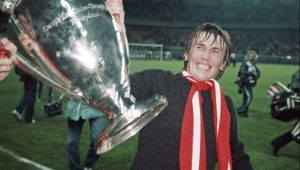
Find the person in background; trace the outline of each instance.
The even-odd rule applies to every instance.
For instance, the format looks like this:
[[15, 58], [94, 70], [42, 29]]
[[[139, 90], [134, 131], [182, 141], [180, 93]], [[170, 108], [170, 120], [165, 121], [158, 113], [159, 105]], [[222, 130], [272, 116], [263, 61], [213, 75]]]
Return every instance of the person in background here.
[[252, 50], [251, 50], [247, 52], [246, 59], [241, 65], [238, 73], [238, 77], [236, 83], [238, 84], [239, 92], [243, 94], [243, 100], [241, 104], [237, 109], [238, 114], [242, 117], [249, 117], [248, 110], [253, 99], [253, 89], [255, 86], [260, 76], [260, 71], [256, 65], [256, 61], [258, 56], [256, 52]]
[[12, 112], [13, 116], [17, 117], [16, 118], [21, 120], [23, 111], [25, 110], [25, 119], [24, 117], [25, 123], [33, 123], [37, 122], [33, 118], [34, 111], [36, 98], [37, 80], [21, 70], [19, 67], [16, 67], [15, 70], [16, 74], [20, 76], [20, 81], [22, 81], [24, 90], [23, 94], [19, 100], [19, 101], [15, 108]]
[[[290, 84], [288, 86], [292, 91], [293, 94], [292, 95], [294, 99], [298, 100], [298, 102], [297, 102], [294, 100], [293, 104], [290, 104], [290, 108], [283, 114], [287, 114], [290, 112], [297, 112], [298, 114], [297, 120], [292, 129], [278, 136], [271, 141], [272, 150], [272, 154], [277, 157], [278, 155], [279, 150], [291, 142], [294, 141], [300, 144], [300, 105], [299, 101], [300, 97], [300, 68], [298, 68], [298, 69], [292, 76]], [[273, 96], [273, 99], [275, 99], [275, 96]]]
[[236, 54], [235, 53], [231, 53], [230, 56], [231, 62], [233, 67], [236, 67]]
[[87, 119], [90, 125], [90, 143], [88, 151], [86, 158], [84, 162], [84, 170], [88, 170], [92, 168], [100, 156], [95, 153], [94, 146], [94, 142], [98, 134], [102, 132], [109, 122], [108, 119], [104, 113], [94, 109], [87, 105], [81, 102], [77, 101], [70, 100], [67, 104], [67, 109], [66, 107], [65, 115], [67, 119], [67, 140], [66, 155], [69, 161], [69, 166], [70, 170], [77, 170], [81, 169], [80, 162], [80, 140], [84, 124]]
[[218, 170], [227, 170], [232, 169], [249, 170], [253, 169], [250, 160], [249, 156], [245, 153], [243, 144], [239, 139], [235, 107], [230, 97], [223, 94], [221, 87], [216, 80], [221, 77], [229, 63], [230, 57], [231, 42], [229, 34], [217, 25], [209, 23], [205, 23], [198, 26], [191, 35], [186, 46], [184, 53], [184, 66], [183, 70], [175, 75], [168, 71], [151, 69], [130, 75], [131, 94], [136, 97], [136, 101], [141, 101], [155, 94], [164, 95], [168, 101], [168, 106], [154, 119], [141, 130], [139, 135], [137, 152], [133, 163], [131, 169], [136, 170], [164, 170], [193, 169], [210, 170], [214, 169], [218, 166]]
[[[33, 123], [37, 122], [33, 118], [34, 111], [35, 107], [36, 98], [37, 86], [37, 81], [35, 78], [21, 70], [18, 66], [15, 69], [16, 74], [20, 76], [20, 81], [22, 81], [23, 82], [24, 92], [15, 108], [12, 112], [13, 116], [14, 116], [18, 119], [22, 119], [22, 113], [25, 109], [25, 123]], [[31, 22], [31, 18], [27, 18], [22, 14], [19, 12], [24, 9], [22, 9], [14, 11], [16, 15], [19, 22], [23, 29], [25, 34], [31, 39], [35, 39], [35, 32], [32, 27]], [[21, 43], [22, 48], [26, 50], [29, 48], [29, 44], [25, 43], [23, 43], [24, 41], [20, 35], [18, 35], [18, 38]], [[29, 56], [30, 52], [26, 51]]]
[[[300, 143], [300, 119], [298, 119], [298, 120], [295, 124], [292, 129], [278, 136], [271, 141], [272, 148], [272, 152], [273, 156], [278, 157], [278, 154], [279, 150], [288, 144], [293, 141], [296, 141], [299, 145]], [[300, 113], [300, 108], [299, 111]]]
[[[43, 82], [39, 81], [38, 80], [37, 89], [37, 100], [40, 101], [41, 101], [43, 89]], [[52, 102], [53, 95], [53, 91], [51, 87], [47, 86], [48, 92], [48, 97], [47, 95], [48, 103], [50, 103]]]

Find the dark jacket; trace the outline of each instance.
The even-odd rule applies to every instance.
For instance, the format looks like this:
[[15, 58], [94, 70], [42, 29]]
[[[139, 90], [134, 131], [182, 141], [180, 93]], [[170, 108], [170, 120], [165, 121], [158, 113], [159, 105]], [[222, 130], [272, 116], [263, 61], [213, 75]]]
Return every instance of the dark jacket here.
[[27, 90], [32, 91], [36, 91], [37, 85], [37, 80], [28, 74], [26, 73], [18, 67], [16, 65], [15, 69], [15, 73], [20, 76], [20, 81], [23, 81], [24, 85], [24, 89]]
[[[136, 97], [137, 101], [141, 101], [154, 94], [161, 94], [168, 98], [168, 106], [159, 115], [140, 131], [139, 136], [138, 147], [136, 156], [131, 169], [138, 170], [175, 170], [179, 169], [179, 158], [181, 127], [185, 105], [191, 86], [183, 77], [181, 73], [174, 75], [170, 72], [159, 70], [147, 70], [130, 76], [131, 90], [132, 94]], [[249, 156], [245, 153], [243, 144], [240, 141], [238, 137], [237, 126], [237, 121], [233, 103], [227, 95], [226, 100], [228, 108], [231, 114], [231, 129], [230, 133], [233, 169], [237, 169], [248, 170], [253, 169], [250, 163]], [[204, 117], [207, 152], [207, 170], [213, 170], [217, 161], [216, 154], [216, 148], [213, 117], [211, 97], [209, 91], [204, 91], [202, 95], [205, 100], [203, 104]]]
[[255, 86], [260, 76], [260, 71], [256, 65], [256, 62], [252, 63], [248, 61], [243, 61], [240, 67], [240, 69], [238, 75], [238, 79], [240, 82], [240, 86], [245, 86], [243, 85], [250, 86]]

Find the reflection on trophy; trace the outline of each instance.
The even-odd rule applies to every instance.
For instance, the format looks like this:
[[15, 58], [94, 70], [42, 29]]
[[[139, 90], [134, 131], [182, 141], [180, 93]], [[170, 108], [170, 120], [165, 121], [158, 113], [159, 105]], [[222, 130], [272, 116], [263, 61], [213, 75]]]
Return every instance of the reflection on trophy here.
[[157, 95], [141, 103], [135, 103], [135, 99], [130, 93], [130, 84], [128, 78], [128, 69], [129, 59], [127, 39], [124, 31], [124, 27], [117, 16], [111, 17], [104, 5], [96, 3], [92, 0], [41, 0], [37, 1], [31, 0], [22, 1], [19, 5], [18, 0], [2, 0], [0, 3], [2, 12], [10, 14], [9, 22], [15, 33], [19, 34], [24, 32], [24, 22], [30, 25], [33, 32], [31, 35], [36, 44], [28, 55], [23, 55], [17, 52], [16, 55], [19, 62], [18, 66], [31, 75], [50, 86], [70, 99], [82, 100], [91, 106], [105, 113], [111, 120], [111, 122], [103, 133], [99, 135], [96, 145], [97, 154], [103, 153], [111, 149], [134, 135], [150, 121], [158, 115], [166, 106], [167, 102], [165, 97]]

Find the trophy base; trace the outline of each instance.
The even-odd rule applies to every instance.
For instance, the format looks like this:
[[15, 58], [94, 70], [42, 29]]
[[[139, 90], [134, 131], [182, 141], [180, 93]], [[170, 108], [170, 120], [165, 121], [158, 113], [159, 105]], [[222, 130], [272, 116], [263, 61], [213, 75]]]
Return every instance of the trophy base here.
[[99, 134], [97, 139], [95, 142], [95, 146], [96, 154], [101, 154], [106, 152], [125, 141], [134, 135], [153, 119], [166, 107], [168, 103], [165, 97], [161, 96], [156, 96], [148, 100], [144, 103], [139, 104], [141, 105], [136, 105], [134, 110], [130, 114], [132, 115], [126, 114], [122, 114], [118, 117], [107, 127], [105, 131]]

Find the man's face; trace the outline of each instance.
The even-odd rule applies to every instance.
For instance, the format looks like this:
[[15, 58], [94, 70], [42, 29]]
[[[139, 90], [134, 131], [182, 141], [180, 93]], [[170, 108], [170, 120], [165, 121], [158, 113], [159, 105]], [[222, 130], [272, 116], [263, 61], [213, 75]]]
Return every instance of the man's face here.
[[201, 81], [207, 81], [207, 80], [215, 78], [220, 70], [224, 70], [225, 68], [225, 64], [223, 63], [224, 59], [224, 50], [221, 43], [220, 37], [218, 36], [214, 42], [214, 37], [212, 34], [209, 38], [205, 37], [205, 33], [201, 33], [198, 39], [192, 45], [190, 50], [188, 54], [187, 52], [184, 57], [187, 62], [188, 60], [187, 69], [187, 70], [196, 80]]
[[255, 54], [251, 54], [248, 56], [248, 60], [251, 62], [254, 62], [256, 57]]

